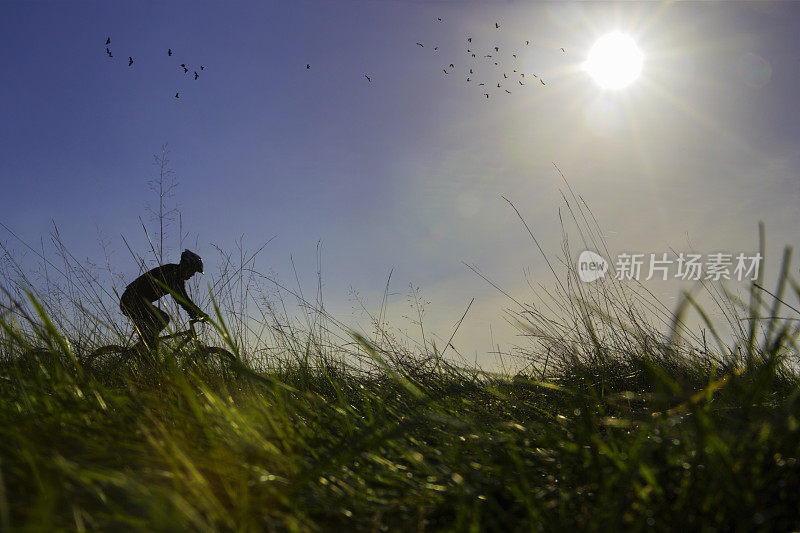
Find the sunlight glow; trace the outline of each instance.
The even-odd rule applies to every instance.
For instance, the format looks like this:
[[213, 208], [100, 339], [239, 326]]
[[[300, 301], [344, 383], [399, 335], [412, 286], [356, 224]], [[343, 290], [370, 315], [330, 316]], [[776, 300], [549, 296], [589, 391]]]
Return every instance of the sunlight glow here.
[[597, 84], [604, 89], [614, 90], [626, 87], [638, 77], [642, 69], [643, 55], [632, 38], [619, 32], [613, 32], [600, 37], [593, 46], [583, 67]]

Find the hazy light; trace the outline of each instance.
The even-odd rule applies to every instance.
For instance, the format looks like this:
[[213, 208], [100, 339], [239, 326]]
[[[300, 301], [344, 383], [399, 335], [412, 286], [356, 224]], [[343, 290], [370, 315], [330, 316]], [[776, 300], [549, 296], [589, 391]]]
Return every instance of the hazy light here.
[[642, 68], [643, 55], [631, 37], [618, 32], [614, 32], [605, 35], [598, 39], [590, 50], [587, 60], [584, 64], [584, 68], [598, 85], [605, 89], [620, 89], [627, 86], [639, 76]]

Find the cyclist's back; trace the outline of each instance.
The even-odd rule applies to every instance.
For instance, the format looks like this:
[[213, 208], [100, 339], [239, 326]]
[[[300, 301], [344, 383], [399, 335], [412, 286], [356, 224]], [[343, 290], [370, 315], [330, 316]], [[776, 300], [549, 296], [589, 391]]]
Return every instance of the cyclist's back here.
[[166, 295], [171, 291], [188, 300], [185, 289], [185, 283], [181, 273], [180, 264], [165, 264], [148, 271], [129, 284], [123, 293], [121, 300], [131, 303], [147, 302], [152, 303]]

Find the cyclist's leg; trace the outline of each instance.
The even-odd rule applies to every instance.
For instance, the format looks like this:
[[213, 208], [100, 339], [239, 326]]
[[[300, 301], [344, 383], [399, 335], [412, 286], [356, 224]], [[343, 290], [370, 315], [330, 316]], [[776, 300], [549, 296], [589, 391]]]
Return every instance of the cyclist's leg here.
[[140, 329], [142, 341], [148, 349], [153, 350], [156, 348], [160, 333], [165, 329], [168, 324], [170, 319], [167, 313], [157, 308], [151, 304], [143, 308], [140, 314]]

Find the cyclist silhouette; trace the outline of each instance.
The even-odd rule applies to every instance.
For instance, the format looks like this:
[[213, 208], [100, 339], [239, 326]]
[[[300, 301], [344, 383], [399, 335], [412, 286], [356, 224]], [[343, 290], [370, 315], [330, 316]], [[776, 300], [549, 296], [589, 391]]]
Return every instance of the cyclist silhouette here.
[[180, 264], [166, 264], [155, 268], [143, 274], [127, 286], [121, 297], [120, 308], [123, 314], [131, 319], [143, 345], [149, 349], [153, 349], [160, 333], [169, 323], [169, 315], [152, 304], [170, 292], [176, 301], [189, 315], [192, 320], [205, 320], [207, 316], [189, 297], [186, 291], [185, 282], [198, 272], [203, 274], [203, 265], [200, 256], [186, 249], [181, 255]]

